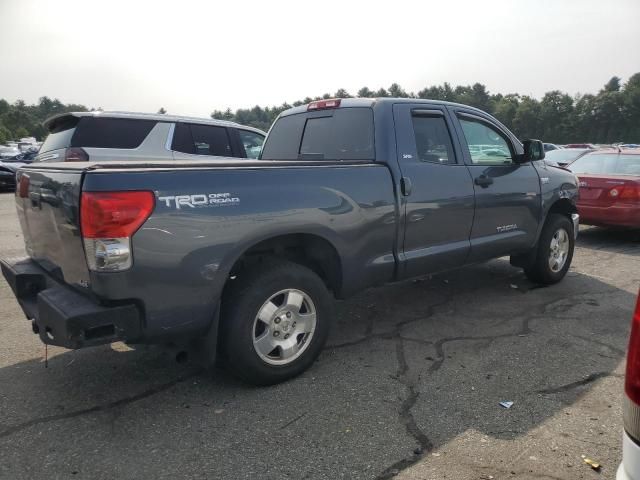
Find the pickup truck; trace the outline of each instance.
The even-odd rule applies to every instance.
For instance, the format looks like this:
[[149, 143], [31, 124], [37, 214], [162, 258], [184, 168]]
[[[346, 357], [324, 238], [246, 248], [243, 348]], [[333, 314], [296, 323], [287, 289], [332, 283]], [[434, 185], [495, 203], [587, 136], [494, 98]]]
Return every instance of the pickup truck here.
[[241, 378], [254, 384], [270, 384], [289, 379], [309, 367], [323, 348], [332, 318], [332, 296], [344, 298], [366, 288], [506, 256], [533, 281], [548, 285], [562, 280], [570, 265], [578, 228], [576, 176], [565, 170], [545, 164], [542, 143], [534, 139], [521, 143], [498, 120], [479, 110], [463, 105], [418, 99], [360, 99], [322, 100], [285, 111], [274, 122], [258, 160], [219, 159], [215, 161], [123, 160], [30, 164], [18, 170], [16, 204], [29, 258], [2, 260], [2, 271], [34, 329], [44, 343], [74, 348], [114, 342], [171, 344], [209, 364], [220, 358]]

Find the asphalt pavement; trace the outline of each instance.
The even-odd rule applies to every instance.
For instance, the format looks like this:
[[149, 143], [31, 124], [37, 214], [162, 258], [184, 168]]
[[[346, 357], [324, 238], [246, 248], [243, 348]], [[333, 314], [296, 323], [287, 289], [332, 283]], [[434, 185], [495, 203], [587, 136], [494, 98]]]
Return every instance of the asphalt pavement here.
[[[169, 353], [158, 347], [131, 347], [121, 344], [71, 351], [50, 346], [45, 368], [45, 348], [30, 328], [4, 279], [0, 279], [0, 478], [13, 479], [148, 479], [388, 479], [570, 479], [613, 478], [621, 456], [621, 406], [625, 352], [633, 305], [640, 282], [640, 234], [583, 227], [570, 273], [561, 284], [540, 289], [503, 259], [438, 275], [369, 290], [338, 304], [330, 342], [312, 368], [292, 381], [265, 389], [245, 386], [219, 368], [208, 373], [191, 364], [177, 364]], [[23, 255], [22, 241], [11, 194], [0, 194], [0, 257]], [[582, 454], [602, 463], [598, 473], [582, 461]], [[510, 409], [500, 405], [501, 401], [514, 402]]]

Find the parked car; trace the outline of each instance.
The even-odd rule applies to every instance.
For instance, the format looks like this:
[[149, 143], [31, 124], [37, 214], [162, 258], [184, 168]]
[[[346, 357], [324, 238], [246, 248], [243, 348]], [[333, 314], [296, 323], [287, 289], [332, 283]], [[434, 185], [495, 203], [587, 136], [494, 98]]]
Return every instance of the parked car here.
[[13, 157], [21, 153], [21, 152], [17, 147], [11, 146], [0, 146], [0, 160], [4, 160], [4, 159]]
[[[73, 349], [121, 340], [131, 343], [171, 343], [211, 362], [219, 346], [228, 366], [241, 378], [260, 385], [283, 381], [307, 369], [323, 348], [332, 318], [330, 293], [341, 299], [369, 287], [509, 255], [534, 283], [553, 284], [563, 279], [571, 263], [578, 223], [576, 206], [577, 180], [570, 172], [544, 165], [542, 142], [527, 139], [522, 145], [498, 120], [475, 108], [443, 102], [414, 99], [327, 99], [287, 110], [273, 124], [258, 161], [233, 160], [153, 162], [151, 158], [113, 164], [114, 158], [88, 162], [36, 163], [20, 168], [16, 201], [29, 259], [2, 261], [2, 271], [43, 342]], [[103, 141], [96, 130], [96, 143]]]
[[625, 391], [623, 411], [624, 424], [623, 439], [623, 460], [617, 472], [616, 480], [640, 480], [640, 291], [639, 293], [633, 317], [627, 357], [625, 381]]
[[569, 165], [582, 156], [592, 151], [591, 149], [579, 148], [566, 148], [562, 149], [554, 150], [545, 153], [545, 161], [546, 163], [554, 166], [565, 167]]
[[24, 164], [15, 164], [0, 162], [0, 191], [15, 190], [16, 186], [16, 173], [19, 166]]
[[38, 154], [38, 150], [33, 150], [31, 151], [27, 151], [13, 157], [2, 159], [3, 163], [22, 163], [24, 164], [33, 162], [36, 158]]
[[209, 119], [174, 116], [162, 114], [146, 114], [119, 112], [74, 112], [55, 116], [44, 122], [49, 134], [40, 148], [36, 162], [71, 161], [113, 161], [150, 159], [159, 160], [204, 160], [215, 157], [257, 158], [266, 134], [261, 130], [231, 122]]
[[570, 170], [579, 177], [580, 194], [577, 204], [581, 222], [585, 224], [601, 226], [615, 226], [635, 228], [640, 228], [640, 151], [631, 150], [627, 151], [595, 151], [580, 158], [569, 166]]
[[578, 148], [595, 149], [595, 147], [593, 144], [583, 143], [571, 143], [573, 144], [568, 144], [563, 147], [566, 148]]
[[545, 151], [546, 152], [547, 152], [560, 149], [562, 148], [552, 143], [543, 143], [543, 147]]

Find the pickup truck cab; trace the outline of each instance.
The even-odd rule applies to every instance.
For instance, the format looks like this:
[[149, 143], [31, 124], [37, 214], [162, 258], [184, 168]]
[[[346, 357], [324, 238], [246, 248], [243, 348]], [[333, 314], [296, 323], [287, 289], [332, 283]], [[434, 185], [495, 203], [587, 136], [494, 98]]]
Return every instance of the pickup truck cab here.
[[546, 165], [541, 141], [520, 141], [492, 116], [469, 106], [428, 100], [383, 98], [323, 100], [282, 112], [270, 130], [259, 160], [176, 161], [130, 160], [30, 164], [19, 169], [16, 201], [29, 259], [2, 261], [2, 270], [35, 330], [45, 343], [76, 348], [120, 340], [132, 343], [170, 343], [193, 350], [207, 363], [220, 356], [237, 375], [254, 384], [268, 384], [286, 380], [308, 368], [324, 346], [332, 319], [330, 295], [343, 298], [368, 287], [463, 266], [507, 255], [532, 281], [549, 284], [562, 280], [571, 263], [578, 222], [575, 200], [578, 190], [576, 177], [568, 171]]

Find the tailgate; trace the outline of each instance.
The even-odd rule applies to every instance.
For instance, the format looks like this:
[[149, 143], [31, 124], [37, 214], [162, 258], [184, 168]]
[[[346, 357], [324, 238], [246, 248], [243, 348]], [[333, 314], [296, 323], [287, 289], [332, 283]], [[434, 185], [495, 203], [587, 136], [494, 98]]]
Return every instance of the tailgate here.
[[19, 170], [16, 203], [19, 218], [25, 241], [26, 253], [54, 276], [68, 283], [84, 286], [88, 284], [89, 278], [79, 226], [79, 207], [80, 191], [83, 172], [81, 168], [55, 169], [28, 167]]

